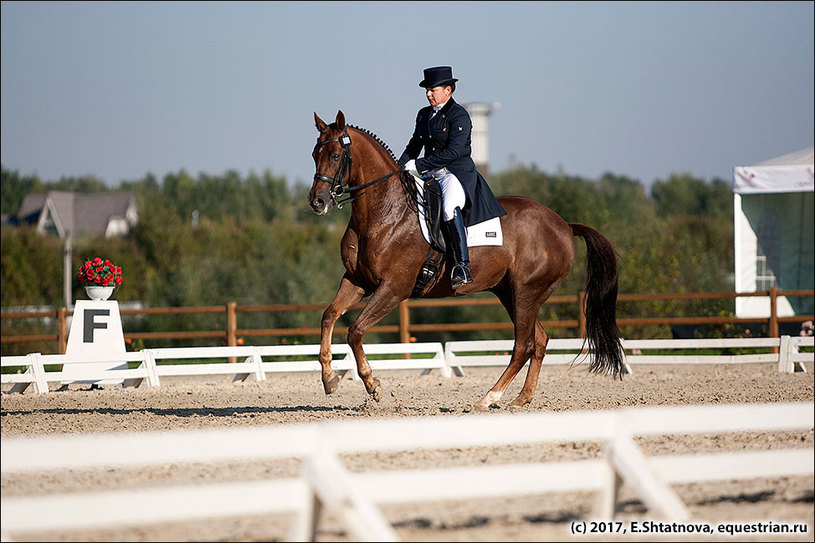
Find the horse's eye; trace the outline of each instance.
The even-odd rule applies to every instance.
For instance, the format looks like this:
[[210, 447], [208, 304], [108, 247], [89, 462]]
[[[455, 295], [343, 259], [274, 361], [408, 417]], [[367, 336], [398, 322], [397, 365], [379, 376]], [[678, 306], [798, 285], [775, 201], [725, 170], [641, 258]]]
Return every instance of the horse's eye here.
[[340, 157], [340, 155], [338, 154], [332, 154], [331, 156], [331, 160], [336, 161], [338, 161]]

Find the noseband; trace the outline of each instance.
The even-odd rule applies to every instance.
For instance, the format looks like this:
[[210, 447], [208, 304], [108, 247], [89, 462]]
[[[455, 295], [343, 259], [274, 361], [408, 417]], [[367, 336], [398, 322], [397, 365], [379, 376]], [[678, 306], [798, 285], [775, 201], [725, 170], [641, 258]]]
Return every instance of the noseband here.
[[332, 200], [338, 209], [342, 209], [345, 204], [358, 198], [365, 193], [360, 193], [355, 196], [348, 195], [343, 201], [337, 198], [346, 192], [351, 193], [365, 189], [396, 174], [407, 171], [403, 169], [398, 169], [372, 181], [358, 186], [345, 186], [350, 180], [352, 161], [350, 150], [351, 140], [346, 127], [342, 135], [336, 138], [330, 139], [320, 142], [318, 140], [315, 149], [332, 142], [339, 142], [342, 148], [342, 153], [337, 170], [333, 178], [318, 172], [314, 174], [314, 181], [320, 180], [331, 184], [331, 188], [329, 192]]

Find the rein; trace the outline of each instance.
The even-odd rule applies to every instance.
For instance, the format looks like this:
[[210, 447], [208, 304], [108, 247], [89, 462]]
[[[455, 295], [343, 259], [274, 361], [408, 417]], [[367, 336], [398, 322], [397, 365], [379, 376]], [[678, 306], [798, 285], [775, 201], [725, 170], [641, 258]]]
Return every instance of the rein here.
[[[316, 148], [332, 142], [339, 142], [342, 148], [342, 154], [338, 168], [333, 178], [320, 173], [315, 173], [314, 180], [319, 180], [331, 183], [330, 195], [334, 204], [338, 209], [342, 209], [344, 205], [361, 197], [364, 192], [354, 195], [352, 193], [366, 189], [397, 174], [408, 172], [404, 169], [398, 169], [362, 185], [356, 186], [345, 186], [350, 179], [352, 162], [350, 150], [351, 140], [346, 128], [341, 136], [317, 143]], [[337, 199], [346, 192], [350, 194], [344, 199]], [[404, 175], [399, 179], [405, 187]], [[415, 197], [408, 191], [414, 201]]]

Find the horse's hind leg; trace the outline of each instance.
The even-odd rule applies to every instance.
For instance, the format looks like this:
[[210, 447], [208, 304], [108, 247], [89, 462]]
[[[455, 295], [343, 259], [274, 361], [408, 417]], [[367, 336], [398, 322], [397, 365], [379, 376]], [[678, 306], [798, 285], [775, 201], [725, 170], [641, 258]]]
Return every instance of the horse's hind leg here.
[[496, 383], [482, 400], [475, 406], [475, 410], [486, 411], [491, 405], [496, 405], [509, 385], [517, 375], [525, 363], [532, 355], [536, 354], [535, 329], [537, 322], [537, 307], [533, 308], [531, 304], [520, 301], [513, 300], [510, 293], [495, 291], [497, 295], [506, 309], [514, 324], [515, 340], [513, 351], [509, 364]]
[[540, 322], [536, 320], [535, 333], [535, 347], [534, 352], [531, 358], [525, 381], [522, 390], [516, 399], [510, 404], [509, 409], [515, 409], [520, 408], [531, 403], [534, 397], [547, 345], [549, 338]]
[[364, 294], [364, 290], [351, 283], [347, 277], [343, 277], [338, 291], [333, 301], [324, 312], [321, 323], [321, 345], [319, 359], [321, 366], [321, 378], [326, 395], [336, 391], [340, 383], [339, 375], [331, 367], [332, 357], [331, 346], [334, 326], [337, 320], [353, 305], [360, 301]]

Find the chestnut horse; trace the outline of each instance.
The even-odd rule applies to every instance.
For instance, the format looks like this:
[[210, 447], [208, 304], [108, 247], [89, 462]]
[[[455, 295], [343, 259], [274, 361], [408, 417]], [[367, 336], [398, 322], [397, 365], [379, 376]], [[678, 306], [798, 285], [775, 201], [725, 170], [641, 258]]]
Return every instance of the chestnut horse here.
[[[313, 185], [308, 196], [311, 209], [320, 216], [328, 213], [332, 207], [352, 201], [351, 218], [341, 242], [341, 256], [345, 269], [337, 294], [322, 316], [320, 360], [322, 381], [326, 395], [338, 389], [340, 378], [331, 367], [331, 347], [334, 325], [341, 315], [368, 295], [370, 299], [349, 328], [347, 340], [356, 359], [358, 372], [369, 395], [378, 402], [382, 395], [380, 380], [374, 377], [362, 346], [363, 334], [411, 295], [430, 248], [418, 224], [413, 180], [399, 166], [391, 150], [369, 131], [347, 124], [341, 110], [330, 125], [314, 114], [318, 138], [312, 153], [316, 168]], [[510, 361], [500, 378], [475, 408], [483, 412], [496, 404], [528, 359], [530, 363], [522, 391], [509, 406], [517, 409], [532, 402], [549, 338], [537, 318], [539, 308], [552, 295], [570, 271], [574, 260], [574, 236], [584, 237], [587, 247], [588, 268], [585, 299], [587, 339], [592, 356], [589, 371], [621, 376], [623, 352], [615, 317], [618, 282], [616, 253], [610, 241], [595, 229], [579, 224], [569, 224], [549, 208], [526, 197], [511, 196], [497, 198], [508, 214], [500, 218], [504, 245], [469, 248], [473, 282], [452, 290], [447, 263], [443, 264], [435, 279], [421, 296], [432, 298], [459, 296], [486, 290], [495, 293], [513, 321], [515, 341]]]

